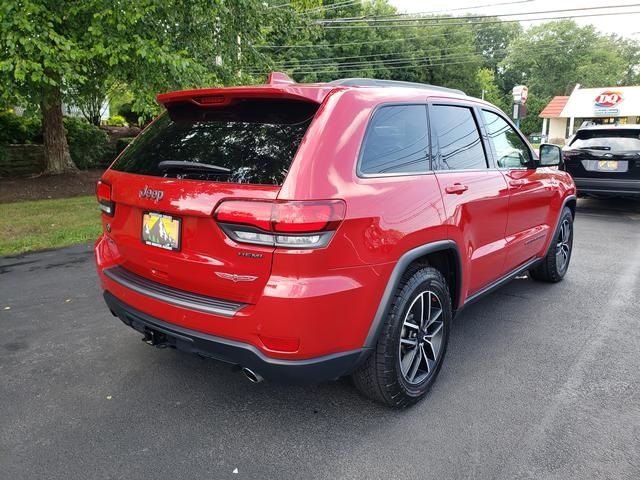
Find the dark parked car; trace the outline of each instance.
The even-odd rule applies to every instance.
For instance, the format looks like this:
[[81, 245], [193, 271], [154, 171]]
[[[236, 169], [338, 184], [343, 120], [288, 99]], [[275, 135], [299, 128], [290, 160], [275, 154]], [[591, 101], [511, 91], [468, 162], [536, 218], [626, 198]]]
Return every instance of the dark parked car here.
[[531, 143], [538, 144], [545, 143], [547, 140], [547, 135], [543, 133], [533, 133], [529, 134], [528, 138]]
[[640, 197], [640, 125], [626, 125], [622, 126], [600, 125], [580, 128], [571, 139], [569, 145], [564, 148], [564, 169], [573, 176], [579, 193], [597, 196], [633, 196]]

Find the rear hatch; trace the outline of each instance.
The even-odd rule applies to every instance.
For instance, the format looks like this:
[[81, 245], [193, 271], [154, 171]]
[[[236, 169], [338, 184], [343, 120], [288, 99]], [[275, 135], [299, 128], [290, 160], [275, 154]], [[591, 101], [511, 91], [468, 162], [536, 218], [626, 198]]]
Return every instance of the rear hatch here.
[[564, 151], [564, 158], [565, 168], [574, 178], [593, 178], [631, 180], [640, 180], [640, 129], [627, 129], [618, 127], [603, 129], [591, 129], [579, 130]]
[[285, 98], [224, 98], [221, 105], [201, 105], [188, 101], [174, 103], [141, 134], [113, 164], [101, 181], [109, 186], [114, 216], [108, 219], [110, 234], [122, 257], [122, 267], [135, 274], [181, 290], [244, 303], [255, 303], [269, 277], [274, 247], [269, 245], [235, 243], [223, 232], [213, 215], [217, 205], [226, 200], [248, 199], [274, 201], [299, 146], [318, 108], [315, 102]]

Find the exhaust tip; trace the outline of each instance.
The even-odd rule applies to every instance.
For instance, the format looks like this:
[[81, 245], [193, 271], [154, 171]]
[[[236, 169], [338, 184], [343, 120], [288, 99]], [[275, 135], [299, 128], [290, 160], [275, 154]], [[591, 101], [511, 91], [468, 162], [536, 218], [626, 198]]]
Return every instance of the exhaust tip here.
[[258, 383], [262, 381], [263, 377], [250, 369], [245, 367], [244, 366], [241, 370], [249, 381], [253, 383]]

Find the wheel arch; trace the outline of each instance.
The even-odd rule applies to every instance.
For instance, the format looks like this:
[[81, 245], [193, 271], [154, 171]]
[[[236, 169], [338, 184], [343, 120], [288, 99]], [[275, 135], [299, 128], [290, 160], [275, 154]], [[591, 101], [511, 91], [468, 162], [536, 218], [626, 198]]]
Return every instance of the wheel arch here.
[[366, 338], [364, 347], [374, 347], [377, 341], [380, 330], [391, 305], [393, 296], [396, 291], [404, 273], [415, 265], [423, 264], [432, 266], [440, 271], [445, 277], [447, 281], [452, 300], [452, 308], [455, 313], [459, 305], [462, 277], [462, 268], [460, 252], [456, 243], [452, 240], [443, 240], [422, 245], [406, 252], [400, 257], [389, 278]]
[[571, 211], [573, 218], [575, 219], [577, 205], [577, 201], [576, 196], [568, 196], [563, 206], [564, 209], [564, 206], [568, 207]]
[[544, 255], [546, 255], [553, 244], [553, 239], [556, 238], [560, 224], [560, 220], [562, 216], [562, 213], [565, 207], [569, 208], [572, 214], [573, 219], [575, 219], [577, 203], [577, 199], [576, 195], [572, 194], [564, 198], [558, 212], [552, 234], [547, 240], [547, 242], [543, 251]]

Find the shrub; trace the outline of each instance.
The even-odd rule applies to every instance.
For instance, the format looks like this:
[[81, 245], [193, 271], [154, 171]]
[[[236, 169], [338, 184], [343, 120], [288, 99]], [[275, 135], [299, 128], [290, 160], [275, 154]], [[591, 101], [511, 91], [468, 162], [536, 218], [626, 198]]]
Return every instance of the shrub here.
[[131, 103], [124, 103], [119, 107], [117, 112], [118, 116], [123, 117], [129, 125], [138, 125], [139, 123], [138, 121], [139, 117], [138, 113], [132, 111], [132, 107]]
[[114, 115], [109, 118], [107, 122], [107, 125], [112, 126], [127, 126], [127, 121], [123, 116], [119, 115]]
[[78, 168], [83, 169], [95, 168], [101, 166], [101, 162], [107, 151], [108, 138], [106, 133], [97, 127], [77, 118], [65, 117], [64, 123], [71, 156], [74, 162]]
[[136, 137], [122, 137], [117, 139], [116, 144], [116, 155], [119, 155], [131, 142]]
[[41, 122], [39, 118], [26, 116], [19, 117], [11, 111], [2, 111], [0, 114], [0, 143], [17, 144], [42, 143], [43, 140], [42, 135]]

